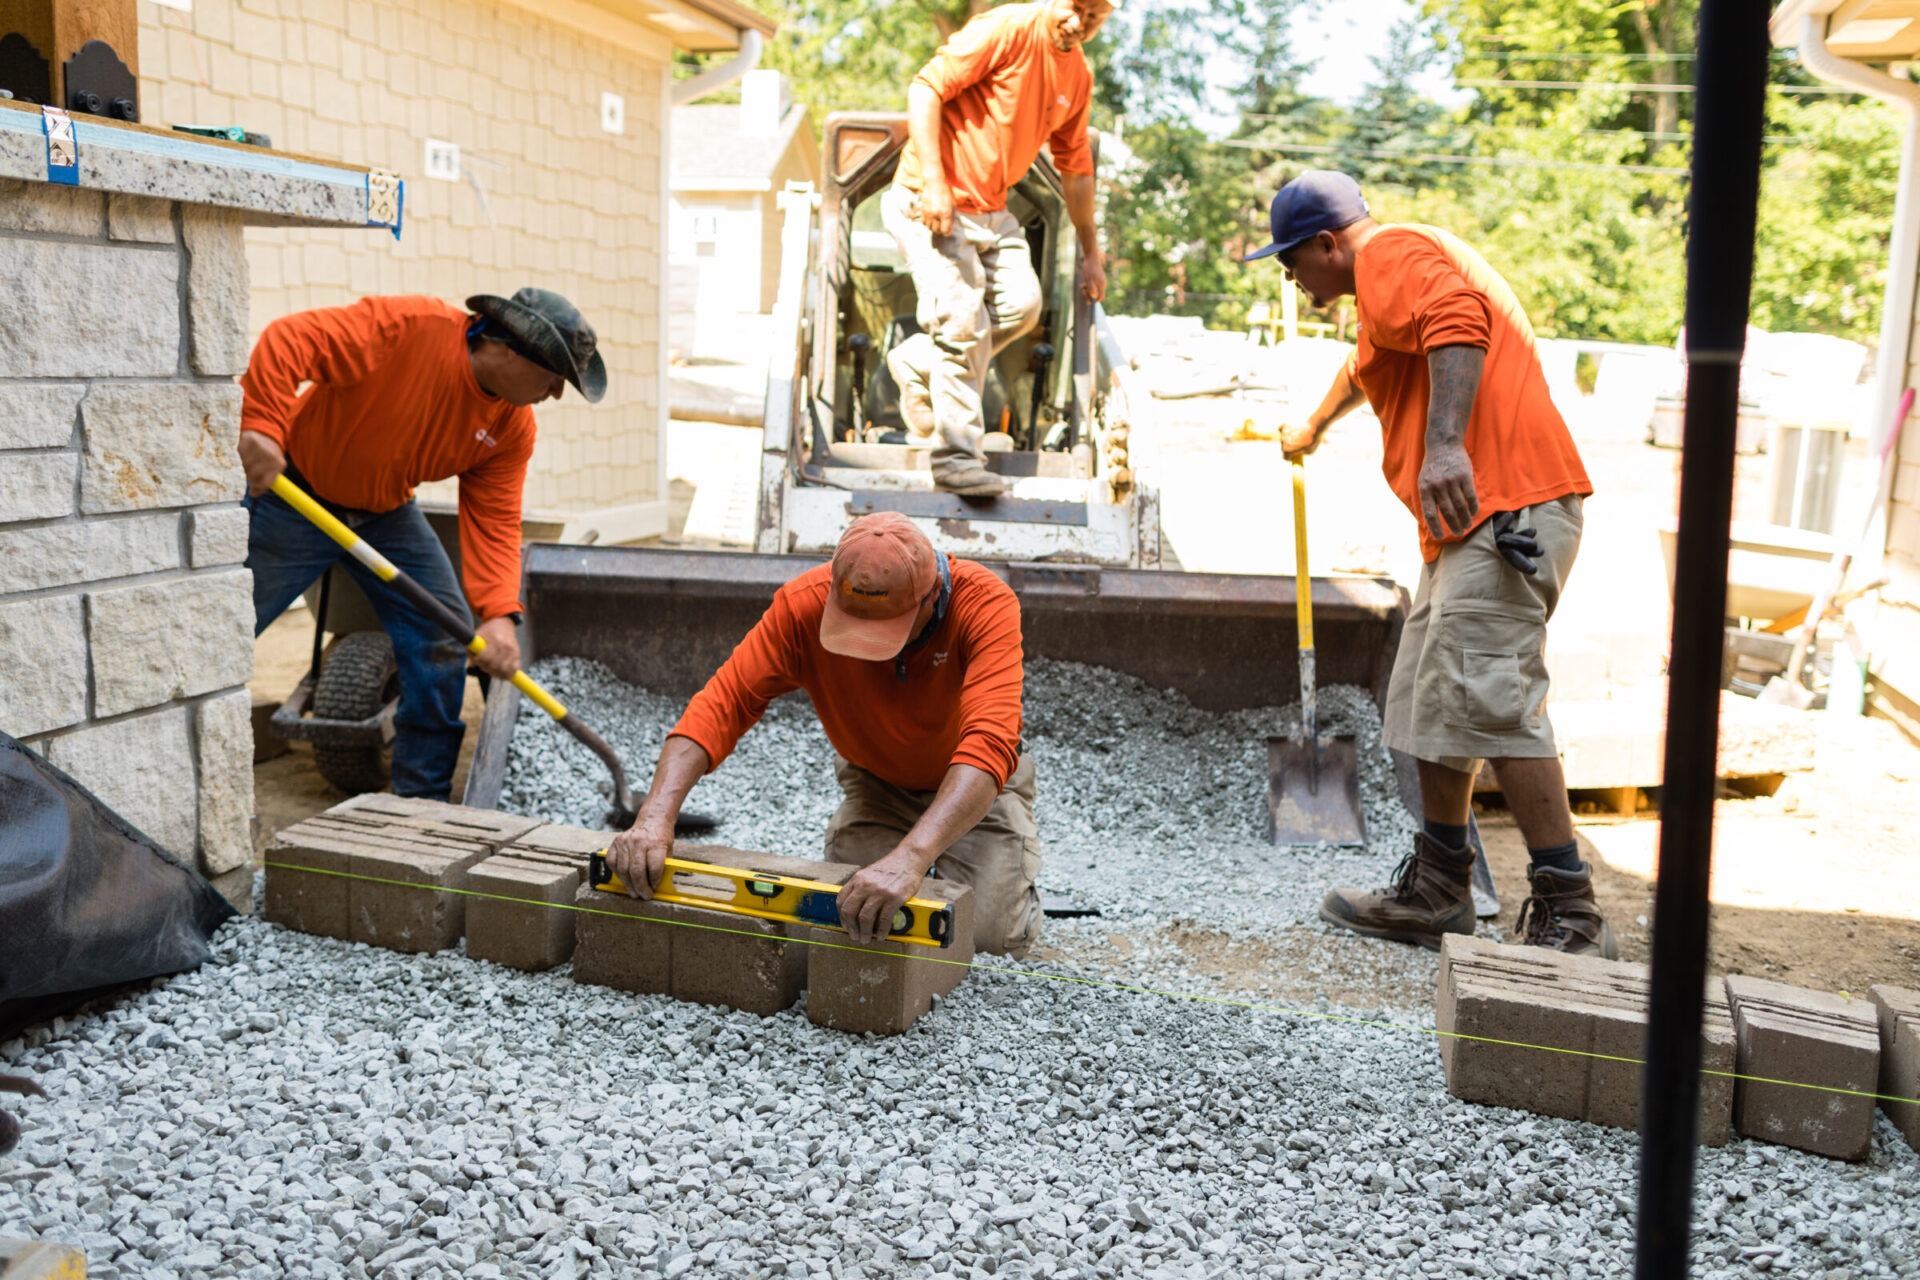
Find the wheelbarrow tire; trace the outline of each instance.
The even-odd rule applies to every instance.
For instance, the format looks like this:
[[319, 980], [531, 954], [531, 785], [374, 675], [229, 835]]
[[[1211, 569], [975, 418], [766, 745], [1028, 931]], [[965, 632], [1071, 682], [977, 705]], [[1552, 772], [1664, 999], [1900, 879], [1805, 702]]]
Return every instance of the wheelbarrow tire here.
[[[318, 718], [360, 721], [377, 715], [392, 697], [397, 686], [397, 670], [390, 637], [381, 629], [350, 633], [337, 639], [324, 660], [313, 697], [313, 714]], [[314, 744], [315, 763], [323, 777], [335, 787], [349, 794], [383, 791], [389, 784], [388, 747], [332, 744], [317, 739]]]

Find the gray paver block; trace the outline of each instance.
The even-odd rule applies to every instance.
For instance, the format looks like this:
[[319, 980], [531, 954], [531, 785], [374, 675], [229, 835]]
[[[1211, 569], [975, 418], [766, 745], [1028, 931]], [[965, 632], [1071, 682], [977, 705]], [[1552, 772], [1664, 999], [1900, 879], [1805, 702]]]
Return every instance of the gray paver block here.
[[1874, 1003], [1742, 975], [1725, 979], [1738, 1041], [1738, 1079], [1735, 1091], [1735, 1127], [1740, 1134], [1846, 1160], [1863, 1160], [1870, 1151], [1874, 1106], [1871, 1097], [1879, 1082], [1879, 1021]]
[[[1868, 992], [1877, 1010], [1881, 1047], [1880, 1093], [1889, 1097], [1920, 1099], [1920, 991], [1876, 984]], [[1920, 1152], [1920, 1104], [1892, 1102], [1884, 1096], [1880, 1104], [1911, 1146]]]
[[809, 928], [804, 933], [820, 945], [807, 946], [807, 1017], [817, 1024], [851, 1032], [890, 1035], [903, 1032], [967, 976], [973, 957], [973, 898], [970, 886], [948, 880], [929, 880], [917, 896], [946, 900], [953, 906], [954, 941], [944, 949], [903, 942], [881, 942], [864, 949], [855, 948], [844, 931]]

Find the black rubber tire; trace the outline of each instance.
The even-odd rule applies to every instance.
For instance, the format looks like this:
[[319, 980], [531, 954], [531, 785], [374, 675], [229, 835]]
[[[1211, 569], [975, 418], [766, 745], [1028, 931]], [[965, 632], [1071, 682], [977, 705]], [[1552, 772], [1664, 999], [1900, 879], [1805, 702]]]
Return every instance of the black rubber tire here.
[[[359, 721], [376, 715], [397, 690], [397, 669], [389, 636], [381, 629], [351, 633], [338, 638], [325, 657], [314, 693], [312, 710], [315, 717]], [[388, 748], [381, 746], [346, 746], [315, 741], [314, 746], [315, 765], [328, 783], [349, 794], [384, 791], [389, 784]]]

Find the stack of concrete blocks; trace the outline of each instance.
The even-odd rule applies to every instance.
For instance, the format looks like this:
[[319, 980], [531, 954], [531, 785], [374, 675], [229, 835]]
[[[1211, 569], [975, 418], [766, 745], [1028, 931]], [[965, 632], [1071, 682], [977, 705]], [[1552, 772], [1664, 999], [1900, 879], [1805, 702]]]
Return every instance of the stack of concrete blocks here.
[[477, 896], [469, 900], [467, 915], [467, 953], [470, 958], [486, 960], [530, 972], [546, 971], [567, 962], [575, 952], [579, 913], [573, 909], [576, 894], [586, 879], [590, 856], [607, 846], [611, 833], [544, 824], [523, 835], [472, 869], [467, 885]]
[[266, 852], [266, 918], [299, 931], [414, 953], [437, 952], [455, 947], [465, 934], [468, 874], [475, 865], [538, 826], [538, 820], [435, 802], [381, 794], [361, 796], [280, 832]]
[[[1638, 1128], [1650, 974], [1645, 966], [1493, 943], [1465, 935], [1450, 935], [1443, 944], [1436, 1015], [1442, 1061], [1450, 1092], [1464, 1100], [1627, 1129]], [[1736, 1044], [1732, 1014], [1720, 983], [1712, 982], [1703, 994], [1702, 1069], [1730, 1074], [1736, 1068]], [[1699, 1141], [1712, 1147], [1726, 1144], [1731, 1133], [1735, 1091], [1727, 1075], [1705, 1075], [1701, 1082]]]
[[1881, 1068], [1878, 1092], [1882, 1095], [1881, 1105], [1892, 1122], [1916, 1151], [1920, 1151], [1920, 1102], [1899, 1102], [1892, 1099], [1920, 1099], [1920, 992], [1887, 985], [1875, 985], [1868, 991], [1878, 1013], [1881, 1048]]
[[[864, 949], [854, 947], [845, 931], [756, 919], [704, 908], [637, 900], [580, 887], [575, 902], [587, 911], [578, 918], [573, 974], [576, 981], [639, 993], [658, 994], [768, 1015], [792, 1006], [807, 990], [807, 1016], [817, 1024], [851, 1032], [889, 1035], [903, 1032], [963, 979], [973, 958], [972, 892], [962, 884], [931, 881], [925, 893], [952, 903], [955, 942], [940, 949], [909, 943], [880, 943]], [[707, 846], [677, 845], [676, 857], [842, 885], [858, 867]]]
[[1724, 981], [1734, 1012], [1739, 1048], [1739, 1071], [1735, 1107], [1737, 1128], [1742, 1135], [1848, 1161], [1864, 1161], [1870, 1150], [1880, 1069], [1880, 1031], [1874, 1003], [1743, 975], [1732, 975]]

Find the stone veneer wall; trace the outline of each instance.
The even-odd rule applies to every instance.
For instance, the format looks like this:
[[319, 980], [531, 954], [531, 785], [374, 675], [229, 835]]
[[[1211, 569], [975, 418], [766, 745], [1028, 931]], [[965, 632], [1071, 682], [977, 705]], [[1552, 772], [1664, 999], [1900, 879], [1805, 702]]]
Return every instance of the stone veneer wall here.
[[241, 901], [250, 896], [252, 766], [249, 679], [253, 654], [244, 482], [234, 447], [247, 346], [248, 280], [240, 214], [232, 211], [32, 182], [0, 180], [0, 446], [0, 729], [37, 749], [135, 825]]
[[[606, 7], [505, 0], [196, 0], [189, 13], [142, 2], [139, 40], [143, 114], [149, 122], [238, 124], [269, 135], [276, 149], [390, 169], [408, 182], [402, 240], [339, 228], [249, 229], [253, 332], [290, 311], [346, 304], [369, 294], [429, 294], [458, 304], [471, 294], [538, 285], [566, 294], [597, 329], [610, 378], [606, 398], [589, 406], [573, 391], [536, 409], [540, 435], [524, 494], [528, 514], [577, 518], [607, 542], [662, 533], [668, 517], [662, 452], [665, 421], [665, 150], [672, 43], [665, 35]], [[429, 137], [461, 146], [464, 178], [456, 183], [424, 177], [424, 146]], [[603, 132], [599, 112], [603, 90], [625, 97], [625, 133]], [[452, 501], [450, 484], [423, 490], [423, 497]]]

